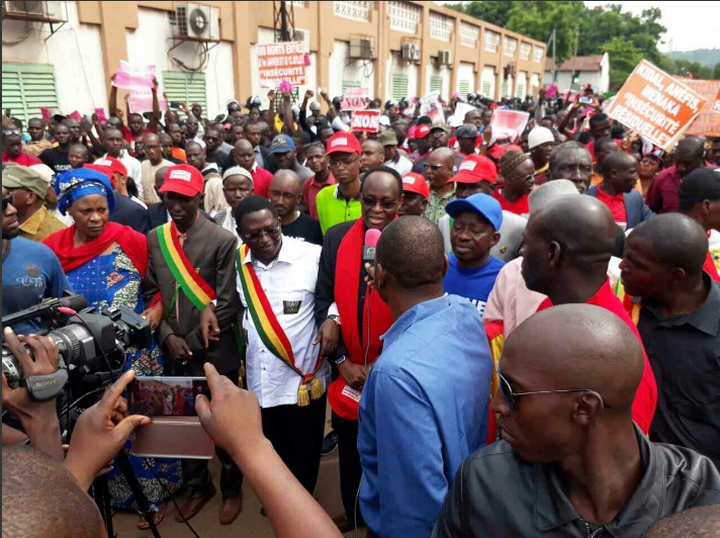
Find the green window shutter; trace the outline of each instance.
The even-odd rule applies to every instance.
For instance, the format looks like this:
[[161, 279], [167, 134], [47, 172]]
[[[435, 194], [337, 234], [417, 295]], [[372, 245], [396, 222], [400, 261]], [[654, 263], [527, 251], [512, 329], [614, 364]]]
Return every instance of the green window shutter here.
[[403, 98], [408, 96], [408, 78], [406, 75], [402, 75], [394, 74], [392, 78], [392, 98], [397, 101]]
[[516, 97], [520, 98], [524, 98], [525, 96], [525, 88], [524, 84], [518, 84], [517, 87]]
[[459, 92], [458, 92], [462, 99], [466, 99], [467, 95], [469, 92], [470, 82], [466, 80], [461, 80], [459, 83]]
[[502, 82], [501, 91], [501, 97], [508, 97], [509, 95], [509, 84], [507, 80], [506, 80]]
[[206, 93], [205, 73], [190, 73], [163, 71], [163, 84], [168, 102], [173, 101], [187, 102], [189, 107], [194, 101], [202, 105], [204, 117], [208, 115]]
[[40, 64], [2, 64], [2, 110], [10, 109], [12, 116], [21, 119], [26, 127], [29, 119], [41, 116], [40, 107], [60, 108], [57, 95], [53, 66]]
[[443, 87], [443, 78], [440, 76], [430, 76], [430, 92], [438, 91], [442, 95]]
[[347, 89], [350, 88], [357, 88], [361, 87], [360, 82], [356, 81], [347, 81], [343, 80], [342, 83], [342, 91], [343, 95], [344, 95]]
[[485, 80], [482, 84], [482, 94], [491, 98], [494, 96], [490, 96], [491, 87], [491, 83], [486, 81]]

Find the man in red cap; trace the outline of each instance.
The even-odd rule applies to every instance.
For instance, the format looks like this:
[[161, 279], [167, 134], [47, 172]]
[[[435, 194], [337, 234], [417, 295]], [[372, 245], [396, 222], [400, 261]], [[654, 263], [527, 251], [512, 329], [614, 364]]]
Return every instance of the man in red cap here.
[[[450, 181], [455, 183], [455, 193], [457, 199], [465, 199], [474, 194], [481, 193], [493, 195], [496, 186], [497, 172], [495, 165], [489, 158], [481, 155], [470, 155], [465, 158], [460, 165], [458, 173]], [[526, 223], [525, 219], [507, 211], [503, 211], [502, 225], [499, 230], [500, 238], [499, 242], [491, 249], [490, 254], [506, 263], [516, 258], [520, 248], [522, 237], [522, 232]], [[450, 254], [452, 250], [450, 235], [452, 220], [450, 216], [446, 214], [439, 220], [438, 225], [443, 236], [446, 254]]]
[[425, 161], [429, 155], [431, 147], [430, 142], [430, 137], [431, 125], [427, 124], [420, 124], [415, 127], [413, 139], [417, 151], [412, 153], [410, 157], [414, 164], [412, 170], [413, 172], [422, 174], [424, 171], [424, 165]]
[[362, 210], [360, 199], [361, 183], [360, 179], [361, 159], [361, 147], [357, 139], [352, 133], [337, 132], [328, 141], [326, 154], [328, 158], [330, 170], [337, 183], [324, 188], [317, 194], [316, 201], [318, 217], [324, 236], [328, 229], [338, 224], [356, 220], [361, 217]]
[[427, 207], [430, 194], [430, 190], [427, 182], [423, 176], [416, 173], [411, 172], [403, 177], [403, 200], [399, 212], [400, 216], [412, 215], [413, 216], [423, 216]]
[[[200, 215], [200, 206], [203, 200], [204, 180], [200, 171], [191, 165], [178, 165], [168, 168], [160, 193], [164, 193], [163, 200], [171, 221], [151, 231], [148, 236], [149, 261], [145, 286], [146, 300], [151, 301], [160, 291], [165, 314], [156, 331], [156, 338], [165, 351], [165, 375], [204, 377], [203, 364], [208, 362], [237, 385], [240, 360], [232, 327], [240, 308], [236, 285], [237, 276], [235, 263], [236, 239], [234, 235]], [[206, 460], [183, 460], [183, 472], [191, 493], [176, 516], [177, 521], [188, 520], [195, 516], [216, 493]], [[242, 475], [227, 453], [218, 448], [217, 454], [222, 464], [221, 485], [223, 500], [219, 518], [222, 525], [230, 524], [242, 511]], [[200, 326], [201, 313], [210, 302], [216, 304], [214, 309], [219, 329], [212, 340], [205, 347]]]

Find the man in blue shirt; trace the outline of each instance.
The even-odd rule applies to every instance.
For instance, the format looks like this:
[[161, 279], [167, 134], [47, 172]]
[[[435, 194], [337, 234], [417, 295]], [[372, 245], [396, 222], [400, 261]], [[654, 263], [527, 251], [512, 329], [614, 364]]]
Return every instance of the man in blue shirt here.
[[462, 460], [485, 445], [492, 363], [480, 315], [470, 303], [456, 296], [443, 296], [443, 277], [447, 268], [442, 236], [436, 225], [423, 217], [406, 216], [391, 223], [383, 232], [378, 243], [373, 285], [390, 308], [395, 322], [383, 337], [384, 343], [382, 354], [368, 376], [360, 405], [358, 446], [363, 472], [359, 495], [360, 510], [370, 530], [368, 536], [397, 537], [429, 536], [449, 487]]
[[484, 312], [488, 297], [494, 285], [498, 274], [505, 263], [490, 255], [490, 251], [500, 240], [499, 230], [503, 221], [503, 211], [498, 201], [486, 194], [478, 193], [467, 198], [449, 203], [446, 208], [447, 214], [454, 220], [450, 233], [450, 238], [453, 252], [449, 255], [449, 268], [444, 280], [444, 289], [446, 294], [456, 294], [466, 298], [474, 305], [481, 316]]
[[[45, 245], [18, 236], [19, 228], [16, 209], [12, 204], [12, 196], [7, 189], [2, 187], [2, 317], [37, 305], [46, 298], [64, 296], [65, 292], [72, 293], [72, 288], [55, 254]], [[12, 326], [15, 333], [24, 335], [39, 332], [39, 320], [30, 320]]]

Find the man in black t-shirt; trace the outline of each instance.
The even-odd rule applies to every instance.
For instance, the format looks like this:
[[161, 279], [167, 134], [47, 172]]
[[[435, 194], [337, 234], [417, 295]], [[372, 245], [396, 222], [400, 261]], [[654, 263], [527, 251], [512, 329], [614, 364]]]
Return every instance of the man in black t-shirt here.
[[55, 125], [53, 133], [54, 138], [58, 145], [57, 147], [47, 149], [41, 153], [39, 157], [43, 163], [52, 169], [55, 174], [72, 169], [69, 159], [70, 140], [71, 136], [69, 127], [63, 123]]
[[281, 220], [283, 235], [322, 246], [323, 238], [319, 222], [298, 210], [297, 206], [302, 198], [302, 186], [299, 176], [291, 170], [279, 170], [273, 177], [270, 185], [269, 196], [277, 210]]

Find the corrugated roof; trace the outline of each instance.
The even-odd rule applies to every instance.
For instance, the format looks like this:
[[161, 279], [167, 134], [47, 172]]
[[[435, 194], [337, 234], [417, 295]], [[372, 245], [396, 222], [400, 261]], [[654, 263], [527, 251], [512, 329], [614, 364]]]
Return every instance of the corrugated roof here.
[[[580, 56], [571, 58], [567, 60], [555, 69], [558, 71], [599, 71], [603, 55], [594, 55], [590, 56]], [[553, 71], [554, 59], [550, 57], [546, 57], [545, 68], [546, 71]]]

